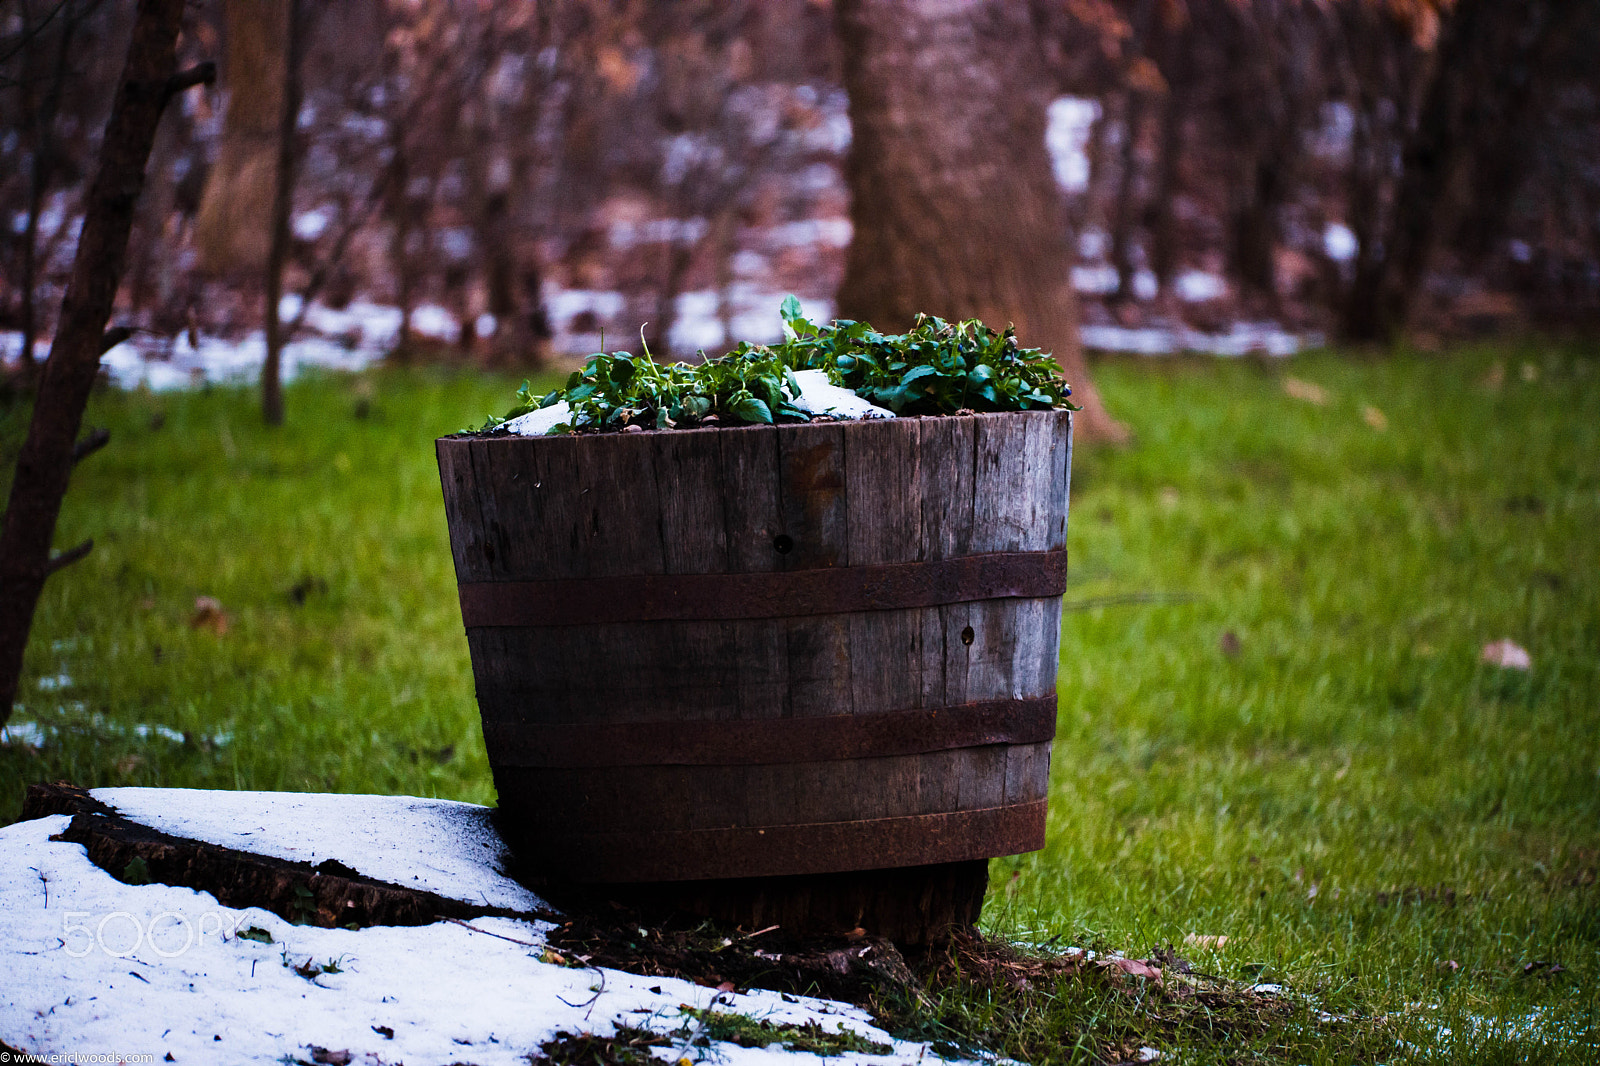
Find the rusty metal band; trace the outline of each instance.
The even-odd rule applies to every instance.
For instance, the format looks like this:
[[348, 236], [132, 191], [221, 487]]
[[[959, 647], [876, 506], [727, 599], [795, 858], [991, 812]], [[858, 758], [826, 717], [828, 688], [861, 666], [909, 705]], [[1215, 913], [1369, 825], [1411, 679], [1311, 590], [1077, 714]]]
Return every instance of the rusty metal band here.
[[[571, 881], [605, 883], [702, 880], [829, 873], [910, 866], [994, 857], [1038, 850], [1045, 846], [1046, 800], [1026, 804], [937, 814], [891, 817], [858, 821], [694, 830], [603, 833], [550, 837], [543, 832], [529, 833], [520, 850], [533, 863]], [[515, 841], [518, 828], [513, 820], [505, 825]]]
[[1056, 724], [1056, 695], [1039, 698], [983, 702], [940, 708], [788, 719], [556, 724], [484, 721], [485, 742], [496, 766], [556, 768], [661, 765], [759, 765], [904, 755], [996, 744], [1026, 744], [1052, 741]]
[[459, 590], [463, 619], [467, 628], [497, 626], [534, 627], [649, 621], [758, 619], [926, 607], [991, 599], [1060, 597], [1065, 591], [1068, 554], [1064, 551], [993, 553], [930, 561], [761, 573], [662, 575], [461, 583]]

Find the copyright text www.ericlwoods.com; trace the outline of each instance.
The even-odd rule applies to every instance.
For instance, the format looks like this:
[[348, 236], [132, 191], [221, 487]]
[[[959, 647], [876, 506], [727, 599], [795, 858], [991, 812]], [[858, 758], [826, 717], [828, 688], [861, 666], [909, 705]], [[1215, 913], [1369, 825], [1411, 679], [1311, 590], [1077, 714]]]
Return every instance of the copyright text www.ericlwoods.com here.
[[16, 1064], [131, 1064], [155, 1063], [158, 1059], [153, 1053], [131, 1054], [112, 1052], [83, 1052], [31, 1053], [0, 1050], [0, 1066]]

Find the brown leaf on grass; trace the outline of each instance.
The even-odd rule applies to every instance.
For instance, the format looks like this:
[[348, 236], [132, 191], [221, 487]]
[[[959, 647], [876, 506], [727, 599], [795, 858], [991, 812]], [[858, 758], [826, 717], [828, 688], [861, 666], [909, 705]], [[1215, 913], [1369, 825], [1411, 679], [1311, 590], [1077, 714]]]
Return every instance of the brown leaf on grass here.
[[1184, 945], [1203, 949], [1218, 950], [1224, 948], [1231, 938], [1227, 935], [1207, 934], [1198, 934], [1190, 933], [1185, 936]]
[[1364, 405], [1362, 412], [1363, 420], [1373, 429], [1380, 432], [1386, 431], [1389, 425], [1387, 417], [1381, 409], [1371, 405]]
[[1283, 391], [1292, 398], [1304, 401], [1319, 406], [1325, 406], [1329, 401], [1329, 392], [1321, 386], [1287, 375], [1283, 380]]
[[208, 629], [218, 636], [224, 635], [229, 629], [229, 619], [219, 600], [211, 596], [198, 596], [195, 601], [194, 612], [189, 622], [192, 629]]
[[349, 1050], [343, 1049], [335, 1051], [316, 1046], [311, 1046], [312, 1062], [319, 1064], [326, 1064], [326, 1066], [348, 1066], [353, 1057]]
[[1228, 657], [1235, 657], [1239, 655], [1242, 649], [1242, 643], [1235, 631], [1229, 630], [1224, 632], [1220, 640], [1221, 651]]
[[1531, 669], [1532, 663], [1529, 652], [1509, 639], [1503, 639], [1483, 646], [1481, 657], [1483, 662], [1506, 669], [1513, 669], [1526, 671]]
[[1163, 971], [1157, 966], [1148, 961], [1123, 958], [1095, 959], [1095, 965], [1106, 971], [1112, 971], [1129, 976], [1152, 980], [1159, 987], [1163, 985]]
[[1437, 968], [1442, 972], [1453, 974], [1460, 970], [1460, 963], [1455, 960], [1451, 959], [1449, 960], [1444, 960], [1437, 964]]

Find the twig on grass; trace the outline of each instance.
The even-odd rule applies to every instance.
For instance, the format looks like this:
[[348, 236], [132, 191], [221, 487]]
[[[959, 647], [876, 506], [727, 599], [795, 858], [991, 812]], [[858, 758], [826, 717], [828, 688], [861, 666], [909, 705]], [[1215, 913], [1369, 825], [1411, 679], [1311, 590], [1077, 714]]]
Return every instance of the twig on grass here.
[[463, 920], [442, 915], [436, 915], [438, 919], [458, 925], [475, 932], [493, 937], [526, 947], [537, 948], [545, 946], [539, 944], [514, 938], [478, 928]]

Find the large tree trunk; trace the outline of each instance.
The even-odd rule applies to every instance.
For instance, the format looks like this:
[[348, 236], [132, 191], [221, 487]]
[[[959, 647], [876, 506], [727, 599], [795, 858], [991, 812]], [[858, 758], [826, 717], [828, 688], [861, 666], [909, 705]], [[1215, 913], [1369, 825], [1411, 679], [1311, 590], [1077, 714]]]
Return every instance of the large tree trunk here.
[[225, 0], [226, 51], [222, 82], [228, 94], [219, 155], [207, 179], [196, 221], [196, 241], [203, 269], [212, 274], [230, 276], [258, 276], [265, 270], [272, 236], [271, 220], [278, 161], [278, 131], [282, 107], [288, 39], [289, 0]]
[[1046, 80], [1026, 5], [994, 0], [966, 5], [930, 0], [839, 0], [836, 11], [853, 136], [846, 166], [854, 234], [839, 298], [839, 314], [890, 329], [908, 328], [919, 311], [950, 318], [977, 317], [1000, 327], [1014, 322], [1021, 342], [1054, 350], [1083, 409], [1077, 424], [1080, 439], [1123, 440], [1128, 431], [1107, 414], [1089, 378], [1079, 341], [1069, 228], [1045, 148]]
[[51, 351], [41, 377], [28, 435], [20, 453], [0, 534], [0, 725], [11, 713], [33, 615], [46, 578], [56, 569], [86, 555], [92, 541], [52, 558], [49, 549], [74, 462], [106, 440], [97, 434], [78, 446], [76, 439], [103, 351], [118, 338], [104, 333], [122, 273], [136, 202], [144, 184], [145, 169], [163, 108], [172, 93], [212, 76], [209, 66], [182, 76], [175, 74], [176, 46], [185, 0], [141, 0], [117, 94], [102, 144], [99, 168], [88, 194], [80, 238]]

